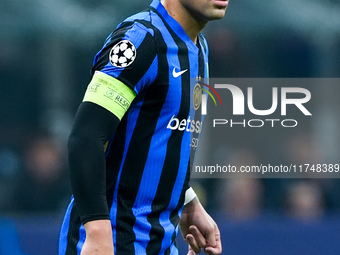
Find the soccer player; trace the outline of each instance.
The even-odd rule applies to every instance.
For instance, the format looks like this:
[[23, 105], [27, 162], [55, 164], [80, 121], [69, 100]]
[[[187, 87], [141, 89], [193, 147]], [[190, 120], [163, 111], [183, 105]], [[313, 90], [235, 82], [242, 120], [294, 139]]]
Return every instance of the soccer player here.
[[189, 254], [199, 253], [202, 248], [208, 254], [220, 254], [222, 250], [219, 230], [216, 224], [203, 208], [189, 184], [191, 160], [190, 155], [196, 147], [192, 145], [198, 139], [202, 122], [199, 109], [200, 103], [199, 97], [191, 98], [200, 90], [194, 78], [203, 80], [208, 78], [208, 48], [205, 39], [200, 33], [208, 21], [223, 18], [228, 5], [228, 0], [154, 0], [148, 9], [126, 19], [109, 35], [103, 47], [95, 57], [92, 72], [93, 76], [75, 118], [75, 122], [69, 138], [69, 165], [73, 197], [67, 210], [60, 236], [59, 255], [97, 255], [166, 254], [178, 254], [175, 240], [179, 227], [184, 237], [189, 244]]

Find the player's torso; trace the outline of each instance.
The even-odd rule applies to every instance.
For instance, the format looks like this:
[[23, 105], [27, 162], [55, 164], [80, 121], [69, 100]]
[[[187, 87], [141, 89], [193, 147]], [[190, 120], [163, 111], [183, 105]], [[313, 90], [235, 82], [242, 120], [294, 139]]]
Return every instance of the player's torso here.
[[[156, 14], [152, 14], [152, 21], [149, 25], [152, 30], [157, 50], [156, 62], [157, 66], [157, 76], [152, 83], [139, 92], [121, 122], [116, 133], [111, 141], [111, 145], [107, 154], [107, 165], [108, 203], [111, 208], [111, 221], [115, 230], [116, 249], [127, 252], [136, 252], [150, 249], [158, 252], [150, 252], [156, 254], [163, 249], [158, 240], [163, 237], [163, 246], [170, 247], [179, 220], [180, 210], [183, 205], [185, 189], [189, 179], [189, 170], [192, 130], [191, 126], [195, 117], [192, 100], [192, 96], [197, 77], [205, 77], [207, 71], [204, 67], [207, 60], [205, 56], [200, 55], [200, 49], [193, 43], [184, 39]], [[148, 25], [144, 21], [143, 26]]]
[[[129, 174], [129, 178], [135, 177], [141, 179], [150, 172], [157, 177], [152, 183], [153, 177], [147, 182], [157, 187], [161, 177], [159, 175], [166, 169], [172, 169], [169, 175], [184, 180], [187, 173], [192, 132], [192, 123], [196, 116], [192, 101], [193, 92], [197, 77], [206, 77], [205, 64], [207, 60], [203, 55], [202, 50], [191, 41], [185, 40], [156, 14], [152, 14], [151, 22], [140, 22], [144, 26], [153, 30], [153, 37], [157, 46], [157, 76], [152, 83], [138, 93], [121, 123], [111, 144], [125, 144], [119, 148], [110, 147], [112, 152], [108, 154], [108, 158], [109, 164], [114, 170], [122, 172], [125, 168]], [[152, 195], [146, 190], [144, 194], [152, 199]], [[123, 181], [120, 188], [129, 191], [130, 187], [123, 187]], [[169, 183], [169, 193], [173, 188], [173, 183]], [[144, 193], [142, 188], [138, 193]]]

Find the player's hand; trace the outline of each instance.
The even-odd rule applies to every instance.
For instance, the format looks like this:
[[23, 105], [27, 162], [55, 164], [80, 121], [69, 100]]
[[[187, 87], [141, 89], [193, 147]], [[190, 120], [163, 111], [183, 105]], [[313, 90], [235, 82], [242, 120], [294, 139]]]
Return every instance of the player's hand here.
[[202, 251], [200, 250], [204, 248], [204, 252], [210, 255], [216, 255], [222, 253], [222, 248], [219, 229], [215, 222], [205, 210], [196, 197], [195, 199], [186, 205], [183, 210], [179, 225], [183, 236], [189, 245], [189, 250], [187, 255], [193, 255]]
[[84, 225], [86, 233], [86, 237], [83, 248], [82, 247], [81, 255], [114, 255], [114, 248], [113, 244], [111, 224], [109, 220], [97, 220], [88, 222]]

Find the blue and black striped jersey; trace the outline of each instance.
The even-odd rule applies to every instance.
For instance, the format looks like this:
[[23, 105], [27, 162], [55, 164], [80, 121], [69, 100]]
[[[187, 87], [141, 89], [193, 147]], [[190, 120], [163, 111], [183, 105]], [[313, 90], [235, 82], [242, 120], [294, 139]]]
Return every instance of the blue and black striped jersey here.
[[[106, 165], [107, 201], [110, 212], [116, 255], [146, 254], [179, 254], [174, 241], [178, 231], [178, 224], [184, 201], [185, 192], [189, 185], [190, 171], [190, 155], [194, 150], [191, 145], [191, 140], [199, 135], [202, 123], [200, 113], [194, 105], [192, 97], [197, 77], [208, 78], [208, 49], [204, 37], [200, 35], [195, 45], [180, 25], [170, 16], [158, 0], [154, 0], [148, 9], [124, 20], [107, 39], [103, 47], [95, 57], [92, 72], [99, 71], [114, 77], [134, 90], [136, 95], [109, 142], [106, 152]], [[85, 231], [72, 200], [66, 214], [60, 240], [60, 255], [72, 255], [79, 254], [85, 239]]]

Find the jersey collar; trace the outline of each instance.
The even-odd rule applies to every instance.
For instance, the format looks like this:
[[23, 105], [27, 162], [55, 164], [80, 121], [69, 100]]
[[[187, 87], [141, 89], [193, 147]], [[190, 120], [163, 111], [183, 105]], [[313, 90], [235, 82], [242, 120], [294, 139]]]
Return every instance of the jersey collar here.
[[168, 24], [171, 28], [187, 45], [190, 49], [191, 50], [197, 53], [199, 49], [189, 37], [180, 24], [173, 18], [169, 15], [167, 11], [162, 4], [160, 0], [153, 0], [153, 2], [149, 5], [152, 7], [157, 10], [157, 11], [163, 18]]

